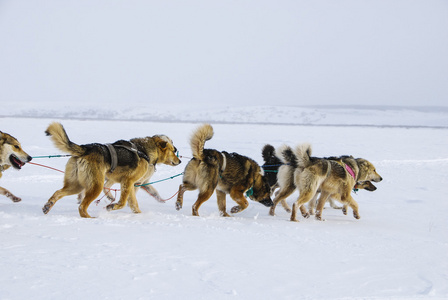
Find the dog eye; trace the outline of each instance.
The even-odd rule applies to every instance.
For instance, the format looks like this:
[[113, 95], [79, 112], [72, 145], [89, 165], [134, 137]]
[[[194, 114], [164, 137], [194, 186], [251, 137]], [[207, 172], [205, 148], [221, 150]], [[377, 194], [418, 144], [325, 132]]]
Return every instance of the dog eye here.
[[19, 149], [21, 148], [17, 145], [15, 145], [14, 148]]

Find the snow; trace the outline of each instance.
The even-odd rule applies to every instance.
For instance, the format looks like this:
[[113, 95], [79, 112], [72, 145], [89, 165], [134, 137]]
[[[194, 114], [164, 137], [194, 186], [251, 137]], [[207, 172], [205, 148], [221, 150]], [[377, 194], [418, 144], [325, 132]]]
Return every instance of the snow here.
[[[227, 219], [219, 216], [215, 195], [200, 208], [200, 217], [191, 217], [191, 206], [196, 199], [197, 192], [185, 192], [184, 208], [176, 212], [173, 199], [161, 204], [142, 191], [137, 194], [142, 214], [133, 214], [128, 207], [118, 211], [105, 211], [106, 200], [90, 205], [89, 212], [95, 219], [79, 218], [75, 196], [62, 198], [46, 216], [41, 209], [54, 191], [62, 187], [62, 173], [29, 164], [19, 171], [9, 170], [4, 172], [0, 184], [22, 198], [22, 202], [15, 203], [4, 197], [0, 197], [0, 299], [332, 299], [448, 299], [448, 244], [446, 187], [448, 183], [448, 118], [446, 109], [313, 107], [251, 107], [241, 108], [211, 107], [195, 114], [193, 108], [186, 112], [179, 109], [155, 111], [145, 107], [126, 111], [116, 108], [80, 110], [57, 106], [53, 111], [31, 106], [11, 108], [10, 114], [0, 113], [1, 130], [11, 134], [20, 140], [24, 149], [32, 156], [60, 154], [44, 134], [47, 125], [54, 120], [62, 122], [72, 140], [77, 143], [105, 142], [163, 133], [171, 137], [183, 157], [191, 156], [188, 139], [197, 124], [210, 120], [215, 130], [215, 137], [206, 143], [206, 147], [235, 152], [252, 157], [262, 165], [261, 149], [266, 142], [278, 146], [284, 143], [292, 146], [304, 142], [312, 142], [314, 155], [323, 156], [348, 154], [369, 159], [383, 178], [375, 192], [360, 191], [354, 196], [360, 207], [361, 220], [328, 207], [323, 214], [325, 222], [299, 217], [300, 223], [289, 222], [289, 215], [279, 206], [274, 217], [268, 216], [268, 208], [251, 201], [248, 209]], [[163, 179], [181, 173], [189, 158], [185, 158], [178, 167], [160, 166], [151, 181]], [[181, 177], [154, 184], [164, 198], [168, 198], [177, 191]], [[67, 158], [37, 158], [32, 161], [63, 170]], [[287, 200], [291, 204], [297, 196], [296, 192]], [[228, 198], [228, 208], [234, 202]]]

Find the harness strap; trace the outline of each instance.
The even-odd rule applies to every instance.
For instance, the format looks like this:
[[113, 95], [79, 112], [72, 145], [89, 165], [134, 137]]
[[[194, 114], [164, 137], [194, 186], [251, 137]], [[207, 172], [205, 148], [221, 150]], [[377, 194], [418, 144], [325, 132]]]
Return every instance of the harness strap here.
[[221, 171], [222, 174], [226, 168], [226, 158], [225, 154], [221, 152], [221, 154], [223, 158], [223, 163], [220, 171]]
[[113, 145], [111, 144], [105, 144], [109, 151], [111, 156], [111, 168], [109, 172], [112, 173], [115, 169], [117, 167], [118, 159], [116, 151]]
[[124, 145], [115, 145], [115, 147], [120, 147], [132, 152], [136, 154], [137, 156], [142, 158], [146, 160], [150, 163], [150, 160], [148, 156], [143, 152], [138, 150], [137, 146], [133, 143], [129, 141], [129, 142], [131, 145], [131, 147]]
[[354, 180], [356, 181], [355, 173], [351, 167], [349, 165], [345, 164], [345, 168], [349, 174], [353, 177]]
[[334, 160], [335, 162], [344, 167], [346, 171], [350, 174], [355, 181], [356, 181], [356, 176], [354, 170], [347, 164], [346, 164], [343, 162], [339, 160]]

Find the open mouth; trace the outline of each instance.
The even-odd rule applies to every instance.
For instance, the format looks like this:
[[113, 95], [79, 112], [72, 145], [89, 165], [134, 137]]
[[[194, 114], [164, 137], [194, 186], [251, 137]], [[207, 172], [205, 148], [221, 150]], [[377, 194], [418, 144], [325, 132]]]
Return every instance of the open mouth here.
[[21, 169], [25, 164], [25, 163], [21, 161], [18, 157], [13, 154], [11, 154], [9, 158], [10, 158], [10, 161], [13, 167], [17, 169]]

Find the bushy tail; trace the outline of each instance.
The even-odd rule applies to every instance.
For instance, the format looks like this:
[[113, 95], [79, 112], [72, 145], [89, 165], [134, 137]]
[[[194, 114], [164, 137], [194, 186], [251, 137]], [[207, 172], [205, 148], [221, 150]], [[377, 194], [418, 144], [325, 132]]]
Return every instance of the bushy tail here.
[[190, 140], [190, 144], [192, 151], [193, 157], [199, 160], [203, 160], [203, 153], [205, 142], [209, 140], [213, 137], [214, 133], [212, 126], [209, 124], [204, 124], [200, 126], [199, 126], [196, 130], [192, 135]]
[[75, 156], [79, 156], [84, 154], [85, 150], [80, 146], [70, 141], [62, 124], [54, 122], [50, 124], [45, 132], [47, 136], [50, 136], [55, 146], [60, 150], [64, 152], [69, 153]]
[[269, 162], [276, 158], [275, 151], [275, 150], [274, 146], [270, 145], [271, 144], [266, 144], [262, 149], [262, 155], [264, 162]]
[[311, 144], [305, 143], [304, 144], [298, 145], [295, 150], [295, 154], [297, 158], [298, 162], [298, 166], [302, 168], [305, 168], [311, 165], [311, 159], [312, 149]]
[[276, 150], [276, 154], [279, 159], [285, 164], [287, 164], [293, 167], [293, 168], [297, 168], [298, 164], [298, 160], [295, 154], [291, 148], [291, 147], [286, 145], [282, 145]]

